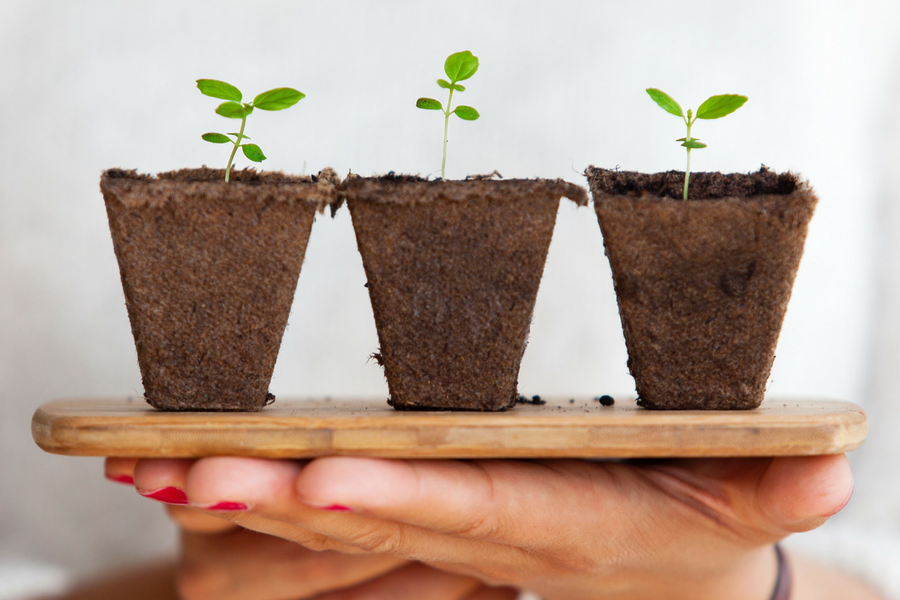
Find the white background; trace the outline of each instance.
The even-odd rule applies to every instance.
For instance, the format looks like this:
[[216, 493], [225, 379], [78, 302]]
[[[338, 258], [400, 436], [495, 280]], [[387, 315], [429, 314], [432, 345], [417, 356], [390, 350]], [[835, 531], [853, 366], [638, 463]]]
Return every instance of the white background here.
[[[225, 79], [250, 96], [281, 85], [295, 87], [308, 95], [290, 111], [252, 114], [246, 131], [268, 156], [264, 168], [307, 173], [326, 167], [368, 175], [392, 171], [431, 174], [440, 168], [441, 115], [414, 108], [416, 97], [444, 95], [435, 83], [447, 54], [469, 48], [482, 62], [459, 99], [481, 111], [479, 122], [451, 122], [448, 177], [499, 170], [506, 177], [559, 177], [584, 185], [581, 173], [589, 164], [650, 172], [683, 168], [683, 123], [654, 106], [643, 89], [657, 86], [694, 109], [712, 93], [742, 93], [751, 100], [725, 120], [700, 122], [693, 130], [710, 148], [693, 153], [694, 170], [751, 171], [761, 165], [809, 177], [820, 198], [782, 335], [769, 389], [772, 395], [854, 399], [876, 416], [900, 420], [888, 403], [898, 379], [897, 269], [892, 239], [900, 190], [890, 179], [900, 159], [896, 98], [900, 89], [900, 4], [884, 0], [810, 0], [739, 2], [590, 1], [324, 2], [89, 2], [3, 0], [0, 17], [0, 411], [0, 556], [53, 562], [84, 573], [167, 551], [175, 540], [158, 507], [102, 479], [100, 460], [45, 456], [30, 441], [29, 418], [39, 403], [58, 397], [140, 394], [140, 379], [98, 183], [101, 170], [115, 166], [151, 172], [203, 165], [224, 166], [228, 150], [199, 139], [206, 131], [231, 131], [232, 123], [214, 114], [216, 102], [195, 90], [196, 78]], [[610, 277], [594, 212], [562, 203], [519, 382], [522, 393], [549, 395], [633, 395]], [[387, 396], [380, 368], [366, 359], [378, 344], [349, 217], [345, 210], [335, 219], [317, 219], [271, 389], [278, 396]], [[873, 419], [873, 439], [857, 457], [860, 478], [849, 516], [862, 524], [900, 522], [896, 477], [879, 475], [894, 455], [887, 421]]]

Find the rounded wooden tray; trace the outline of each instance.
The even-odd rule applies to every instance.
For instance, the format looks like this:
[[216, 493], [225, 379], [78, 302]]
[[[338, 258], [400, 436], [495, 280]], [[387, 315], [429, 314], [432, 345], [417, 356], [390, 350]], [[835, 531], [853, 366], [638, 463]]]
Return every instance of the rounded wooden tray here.
[[232, 455], [274, 458], [304, 458], [328, 455], [347, 455], [410, 458], [608, 458], [782, 456], [844, 453], [860, 447], [867, 434], [867, 420], [864, 411], [853, 403], [839, 401], [767, 399], [760, 408], [750, 411], [650, 411], [638, 408], [634, 401], [617, 401], [614, 407], [603, 407], [594, 400], [548, 400], [544, 406], [522, 405], [504, 413], [441, 412], [397, 412], [382, 400], [282, 400], [256, 413], [157, 412], [139, 398], [57, 400], [41, 406], [32, 417], [33, 440], [47, 452], [74, 456], [185, 457]]

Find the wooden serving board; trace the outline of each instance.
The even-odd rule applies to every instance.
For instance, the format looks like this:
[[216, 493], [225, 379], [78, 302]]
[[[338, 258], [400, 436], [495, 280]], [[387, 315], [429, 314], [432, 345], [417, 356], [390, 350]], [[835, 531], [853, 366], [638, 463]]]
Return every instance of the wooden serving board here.
[[634, 401], [617, 401], [614, 407], [603, 407], [594, 400], [549, 400], [545, 406], [522, 405], [503, 413], [439, 412], [400, 412], [388, 407], [384, 400], [282, 400], [256, 413], [162, 412], [151, 408], [140, 398], [115, 400], [85, 399], [59, 400], [42, 405], [32, 417], [33, 440], [48, 453], [81, 456], [164, 457], [198, 457], [216, 455], [235, 455], [274, 458], [303, 458], [330, 455], [345, 455], [410, 458], [595, 458], [769, 456], [809, 455], [842, 453], [859, 448], [867, 434], [867, 417], [861, 408], [849, 402], [810, 400], [768, 400], [754, 411], [650, 411], [638, 408]]

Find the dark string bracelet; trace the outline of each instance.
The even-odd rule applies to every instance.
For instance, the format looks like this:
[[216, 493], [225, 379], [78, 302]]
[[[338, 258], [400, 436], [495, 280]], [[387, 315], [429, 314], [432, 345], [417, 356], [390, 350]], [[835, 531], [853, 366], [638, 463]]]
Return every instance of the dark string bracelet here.
[[784, 553], [780, 546], [776, 543], [775, 548], [777, 563], [777, 576], [774, 590], [770, 600], [789, 600], [792, 588], [792, 571]]

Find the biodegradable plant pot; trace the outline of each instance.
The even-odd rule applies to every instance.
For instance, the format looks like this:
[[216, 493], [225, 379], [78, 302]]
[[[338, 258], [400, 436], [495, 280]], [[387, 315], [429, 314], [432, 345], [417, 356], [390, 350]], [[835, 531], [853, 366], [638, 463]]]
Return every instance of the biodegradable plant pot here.
[[519, 366], [525, 348], [536, 297], [562, 195], [583, 206], [588, 198], [583, 188], [560, 180], [503, 180], [429, 181], [415, 177], [390, 175], [378, 178], [350, 177], [342, 184], [340, 194], [348, 203], [364, 267], [380, 345], [376, 358], [384, 369], [390, 393], [389, 403], [397, 409], [504, 410], [515, 404]]
[[111, 168], [102, 175], [101, 184], [147, 401], [156, 408], [167, 410], [259, 410], [275, 399], [267, 391], [295, 290], [316, 209], [332, 201], [337, 178], [329, 168], [317, 177], [297, 177], [248, 170], [231, 172], [231, 183], [224, 183], [224, 171], [204, 168], [163, 173], [155, 177]]
[[752, 174], [691, 173], [689, 201], [682, 200], [684, 177], [682, 172], [647, 174], [591, 168], [586, 169], [613, 277], [629, 357], [628, 367], [635, 380], [641, 406], [654, 409], [753, 409], [762, 402], [780, 330], [801, 256], [809, 222], [818, 199], [807, 183], [791, 173], [777, 174], [764, 168]]

